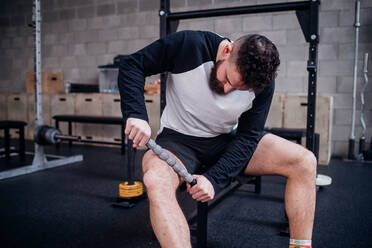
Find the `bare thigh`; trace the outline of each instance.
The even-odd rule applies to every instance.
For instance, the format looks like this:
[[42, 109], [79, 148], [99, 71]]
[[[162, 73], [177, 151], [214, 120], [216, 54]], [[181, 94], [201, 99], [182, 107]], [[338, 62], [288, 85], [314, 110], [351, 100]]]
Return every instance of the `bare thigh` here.
[[299, 163], [298, 163], [309, 151], [302, 146], [272, 134], [265, 134], [260, 141], [248, 165], [244, 171], [245, 175], [279, 175], [288, 177], [295, 170]]

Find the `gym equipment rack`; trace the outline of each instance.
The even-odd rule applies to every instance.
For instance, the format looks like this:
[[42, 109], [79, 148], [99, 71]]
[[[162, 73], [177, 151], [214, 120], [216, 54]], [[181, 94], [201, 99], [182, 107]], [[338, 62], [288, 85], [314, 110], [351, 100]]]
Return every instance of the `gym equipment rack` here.
[[[317, 58], [319, 38], [319, 10], [320, 0], [312, 0], [295, 2], [258, 5], [213, 9], [178, 12], [171, 13], [170, 8], [170, 0], [160, 0], [160, 8], [159, 12], [160, 20], [160, 38], [163, 38], [172, 33], [176, 32], [180, 20], [211, 17], [235, 15], [265, 13], [272, 12], [295, 11], [298, 20], [307, 43], [309, 43], [309, 49], [307, 65], [308, 77], [308, 93], [306, 135], [306, 148], [315, 153], [315, 124], [316, 102], [317, 69], [318, 63]], [[197, 247], [206, 247], [207, 241], [206, 237], [207, 229], [207, 210], [208, 205], [204, 203], [198, 203], [198, 211], [201, 215], [200, 217], [198, 213], [198, 226]], [[166, 87], [167, 73], [161, 73], [161, 103], [160, 109], [162, 113], [166, 104]]]

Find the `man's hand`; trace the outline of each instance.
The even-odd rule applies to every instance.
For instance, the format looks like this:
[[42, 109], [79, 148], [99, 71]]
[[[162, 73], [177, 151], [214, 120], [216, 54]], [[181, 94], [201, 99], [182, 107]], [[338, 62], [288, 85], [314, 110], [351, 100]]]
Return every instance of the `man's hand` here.
[[126, 123], [125, 134], [128, 135], [129, 139], [133, 140], [133, 147], [135, 148], [139, 146], [145, 146], [147, 143], [151, 135], [151, 129], [147, 121], [141, 119], [135, 118], [128, 118]]
[[196, 201], [206, 202], [213, 199], [215, 194], [215, 192], [213, 186], [207, 178], [201, 175], [193, 175], [197, 182], [197, 184], [192, 187], [187, 182], [187, 191], [189, 192], [193, 199], [198, 200]]

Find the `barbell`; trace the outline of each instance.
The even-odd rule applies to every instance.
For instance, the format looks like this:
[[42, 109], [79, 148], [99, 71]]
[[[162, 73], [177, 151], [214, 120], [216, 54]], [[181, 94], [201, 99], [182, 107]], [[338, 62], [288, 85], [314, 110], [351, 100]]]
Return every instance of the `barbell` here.
[[51, 145], [59, 143], [63, 140], [74, 141], [81, 141], [81, 137], [79, 136], [64, 135], [59, 129], [45, 125], [40, 125], [35, 129], [34, 136], [34, 140], [37, 144], [42, 145]]

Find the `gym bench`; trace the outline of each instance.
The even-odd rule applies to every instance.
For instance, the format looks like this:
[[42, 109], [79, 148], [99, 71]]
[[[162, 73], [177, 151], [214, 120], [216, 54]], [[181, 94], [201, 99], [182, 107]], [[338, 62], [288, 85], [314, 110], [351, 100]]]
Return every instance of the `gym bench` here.
[[[259, 194], [261, 190], [261, 176], [251, 176], [239, 175], [228, 187], [217, 194], [214, 200], [205, 203], [201, 202], [197, 202], [197, 209], [195, 213], [188, 219], [191, 224], [196, 219], [197, 224], [196, 229], [191, 228], [192, 232], [196, 231], [197, 248], [207, 248], [207, 231], [208, 211], [224, 199], [226, 196], [234, 191], [244, 184], [254, 184], [255, 186], [254, 192]], [[306, 129], [298, 129], [276, 128], [266, 129], [267, 133], [268, 132], [286, 139], [296, 141], [296, 143], [301, 144], [301, 139], [306, 136]], [[314, 137], [314, 149], [316, 158], [318, 159], [319, 149], [319, 134], [315, 132]]]
[[[120, 145], [121, 147], [121, 154], [125, 154], [125, 136], [124, 132], [125, 124], [123, 121], [123, 118], [119, 117], [109, 117], [91, 116], [69, 115], [56, 115], [52, 117], [55, 121], [55, 128], [59, 130], [59, 122], [68, 122], [68, 135], [71, 136], [72, 134], [72, 123], [84, 123], [101, 124], [116, 125], [120, 125], [121, 127], [121, 139], [120, 143], [102, 141], [98, 141], [86, 139], [82, 139], [78, 142], [94, 143], [107, 144], [116, 145]], [[69, 146], [73, 145], [71, 140], [67, 142], [69, 142]], [[59, 147], [59, 144], [56, 144], [57, 148]]]
[[[18, 121], [6, 120], [4, 121], [0, 121], [0, 130], [4, 128], [4, 151], [0, 152], [1, 155], [5, 154], [5, 159], [10, 159], [10, 152], [11, 150], [19, 153], [20, 158], [21, 162], [25, 160], [25, 143], [24, 132], [24, 128], [27, 124], [27, 123], [23, 121]], [[18, 143], [19, 145], [17, 150], [11, 149], [10, 146], [10, 135], [9, 130], [12, 129], [18, 129], [19, 139], [18, 138]]]

